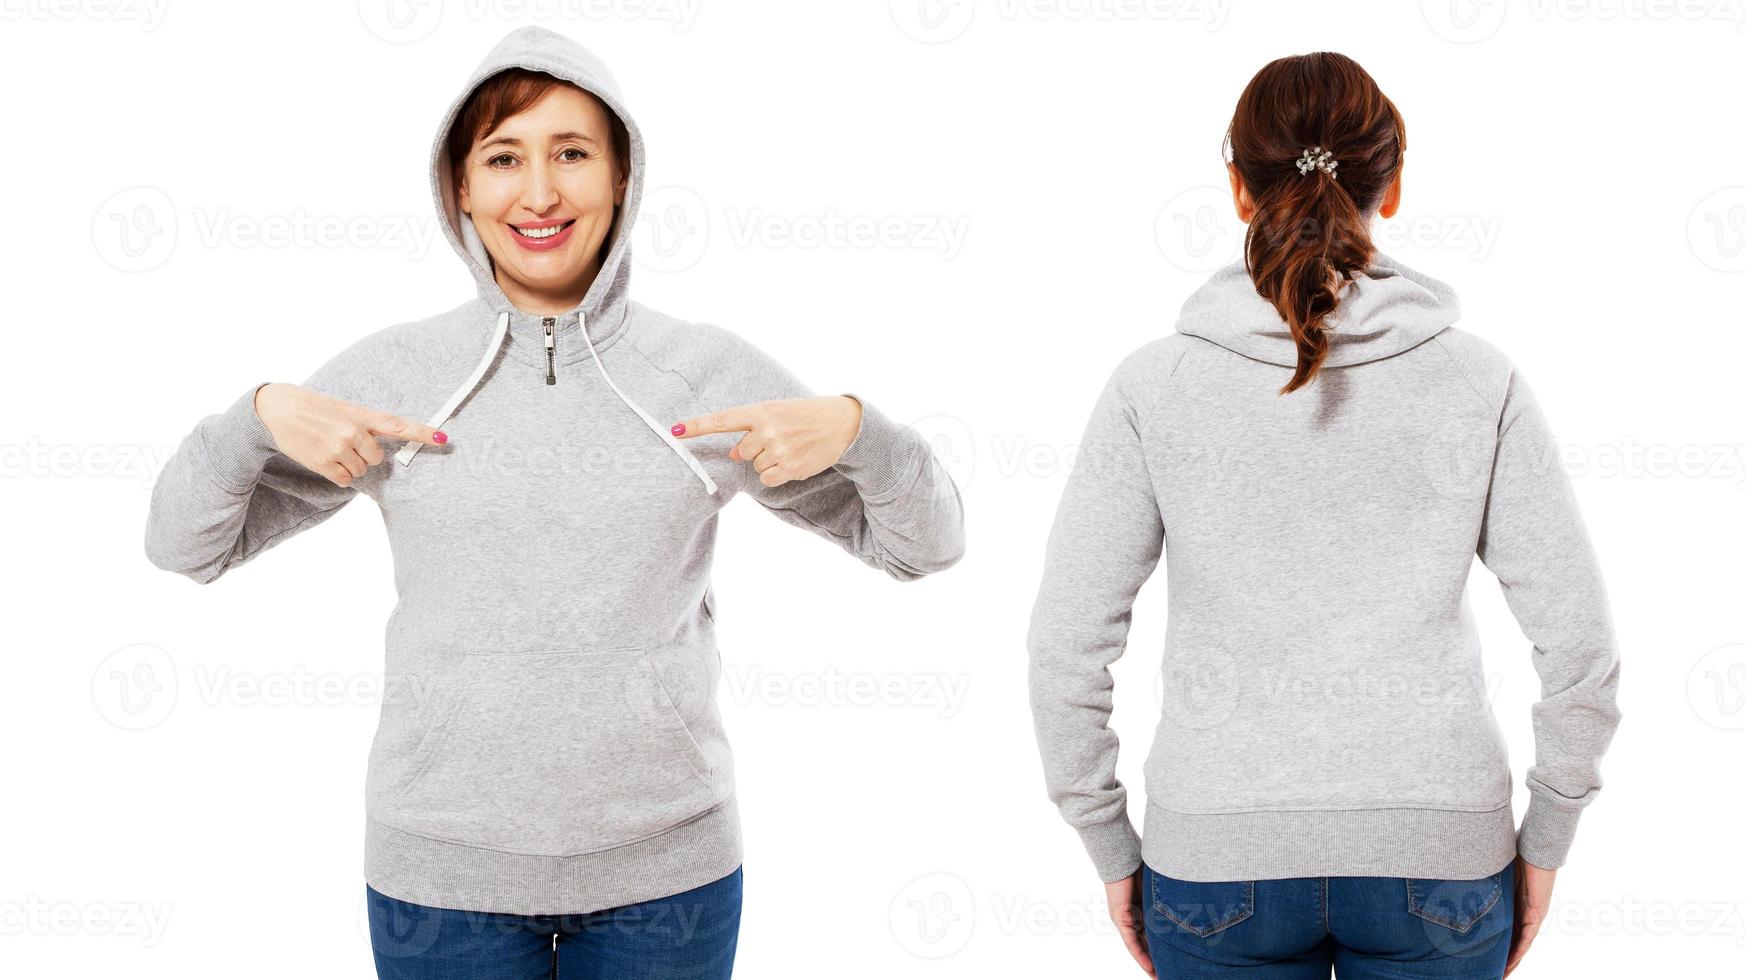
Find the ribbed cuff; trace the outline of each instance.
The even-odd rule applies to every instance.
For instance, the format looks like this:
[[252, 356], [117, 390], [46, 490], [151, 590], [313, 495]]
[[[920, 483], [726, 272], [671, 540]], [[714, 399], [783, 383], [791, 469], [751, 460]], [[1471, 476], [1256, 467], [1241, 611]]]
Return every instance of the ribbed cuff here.
[[1124, 809], [1117, 819], [1077, 829], [1085, 848], [1104, 883], [1123, 879], [1138, 871], [1141, 863], [1141, 841]]
[[862, 397], [851, 393], [843, 393], [861, 404], [861, 420], [856, 436], [834, 466], [860, 487], [864, 497], [877, 497], [902, 488], [905, 482], [913, 476], [917, 453], [925, 450], [917, 434], [910, 428], [894, 421]]
[[1571, 807], [1550, 802], [1538, 793], [1532, 793], [1517, 838], [1517, 849], [1520, 856], [1530, 864], [1545, 869], [1555, 869], [1564, 864], [1575, 834], [1581, 811], [1581, 807]]
[[268, 462], [278, 451], [276, 442], [256, 412], [254, 406], [255, 393], [269, 381], [250, 386], [226, 411], [206, 418], [202, 428], [202, 440], [210, 463], [218, 480], [227, 487], [240, 492], [251, 488]]

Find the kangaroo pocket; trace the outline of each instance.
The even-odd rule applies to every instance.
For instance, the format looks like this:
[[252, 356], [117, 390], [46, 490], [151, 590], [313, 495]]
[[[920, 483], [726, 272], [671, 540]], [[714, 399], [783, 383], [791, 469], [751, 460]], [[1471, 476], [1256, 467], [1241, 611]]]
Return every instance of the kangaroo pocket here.
[[441, 688], [449, 693], [406, 767], [402, 788], [393, 794], [385, 819], [406, 830], [434, 838], [528, 854], [559, 856], [600, 850], [648, 838], [684, 821], [719, 802], [703, 752], [641, 647], [503, 654], [477, 653], [465, 656]]

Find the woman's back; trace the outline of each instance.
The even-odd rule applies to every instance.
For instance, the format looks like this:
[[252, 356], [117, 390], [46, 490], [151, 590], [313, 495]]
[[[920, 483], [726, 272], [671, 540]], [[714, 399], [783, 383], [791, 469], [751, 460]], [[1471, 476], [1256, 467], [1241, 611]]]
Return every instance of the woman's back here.
[[[1453, 289], [1375, 250], [1369, 225], [1398, 211], [1406, 130], [1397, 109], [1356, 62], [1334, 53], [1279, 58], [1255, 75], [1237, 102], [1226, 156], [1236, 214], [1248, 225], [1242, 259], [1218, 271], [1185, 302], [1176, 331], [1133, 352], [1112, 373], [1095, 407], [1056, 518], [1029, 633], [1031, 702], [1050, 794], [1111, 886], [1146, 866], [1167, 877], [1203, 882], [1336, 876], [1472, 880], [1494, 875], [1518, 856], [1542, 870], [1564, 863], [1580, 812], [1600, 789], [1599, 762], [1617, 723], [1617, 648], [1600, 574], [1551, 431], [1523, 377], [1494, 346], [1454, 326], [1461, 313]], [[1526, 774], [1532, 800], [1516, 835], [1507, 752], [1491, 711], [1465, 586], [1475, 554], [1495, 573], [1533, 649], [1543, 695], [1532, 711], [1538, 755]], [[1116, 778], [1110, 664], [1124, 653], [1133, 599], [1166, 551], [1170, 603], [1159, 723], [1145, 769], [1148, 799], [1142, 844], [1127, 815], [1126, 791]]]
[[1186, 303], [1177, 333], [1135, 351], [1115, 370], [1081, 446], [1074, 488], [1063, 503], [1032, 631], [1039, 726], [1060, 800], [1093, 816], [1111, 801], [1086, 785], [1081, 734], [1101, 725], [1094, 702], [1103, 679], [1086, 662], [1120, 652], [1132, 597], [1167, 543], [1169, 619], [1160, 723], [1147, 767], [1146, 861], [1162, 873], [1199, 880], [1336, 874], [1471, 878], [1489, 875], [1516, 853], [1507, 753], [1491, 713], [1464, 586], [1476, 551], [1499, 573], [1553, 690], [1570, 689], [1540, 710], [1541, 764], [1529, 775], [1536, 792], [1563, 809], [1597, 788], [1596, 744], [1567, 730], [1575, 720], [1612, 711], [1613, 643], [1599, 576], [1550, 436], [1519, 375], [1492, 345], [1451, 326], [1459, 306], [1446, 286], [1381, 255], [1342, 300], [1321, 382], [1287, 398], [1276, 393], [1296, 350], [1238, 263], [1219, 272]]

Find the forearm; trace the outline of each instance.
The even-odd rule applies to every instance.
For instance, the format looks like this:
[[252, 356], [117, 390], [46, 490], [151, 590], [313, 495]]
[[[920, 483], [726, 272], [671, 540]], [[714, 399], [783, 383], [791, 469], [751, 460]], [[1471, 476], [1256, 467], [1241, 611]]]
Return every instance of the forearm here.
[[204, 418], [183, 440], [154, 481], [144, 537], [145, 553], [154, 565], [206, 585], [284, 536], [319, 522], [357, 493], [305, 470], [278, 454], [273, 438], [253, 407], [259, 385], [251, 387], [224, 411]]

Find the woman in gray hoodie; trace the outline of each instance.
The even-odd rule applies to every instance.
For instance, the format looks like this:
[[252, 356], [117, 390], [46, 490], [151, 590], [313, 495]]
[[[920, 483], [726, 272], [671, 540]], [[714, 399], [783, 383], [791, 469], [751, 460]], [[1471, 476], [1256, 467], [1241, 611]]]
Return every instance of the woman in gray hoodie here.
[[901, 581], [950, 567], [964, 550], [958, 490], [920, 436], [856, 395], [819, 397], [751, 343], [715, 325], [677, 321], [630, 299], [630, 233], [644, 187], [644, 141], [605, 65], [581, 46], [543, 27], [514, 30], [491, 50], [450, 104], [436, 133], [428, 176], [444, 233], [472, 274], [478, 295], [454, 310], [365, 335], [299, 385], [252, 384], [223, 412], [204, 418], [180, 445], [154, 487], [144, 546], [153, 563], [205, 584], [331, 515], [362, 492], [377, 502], [392, 546], [398, 601], [386, 625], [387, 690], [367, 769], [364, 869], [378, 973], [385, 977], [570, 975], [726, 977], [731, 971], [739, 920], [741, 843], [731, 755], [715, 699], [721, 674], [709, 573], [719, 512], [737, 492]]
[[[1241, 93], [1230, 129], [1228, 169], [1236, 210], [1248, 227], [1243, 254], [1187, 299], [1175, 332], [1136, 349], [1115, 368], [1092, 412], [1052, 530], [1029, 633], [1031, 703], [1049, 793], [1090, 854], [1128, 948], [1148, 973], [1171, 977], [1385, 977], [1498, 978], [1520, 960], [1546, 911], [1555, 870], [1565, 862], [1580, 814], [1601, 788], [1599, 762], [1617, 724], [1618, 652], [1598, 566], [1548, 424], [1523, 376], [1496, 347], [1453, 326], [1460, 310], [1450, 287], [1375, 251], [1368, 225], [1399, 208], [1405, 133], [1399, 112], [1358, 64], [1325, 52], [1270, 62]], [[1530, 801], [1517, 833], [1506, 750], [1490, 709], [1465, 587], [1475, 553], [1496, 576], [1532, 648], [1543, 691], [1532, 712], [1537, 758], [1525, 772]], [[1162, 714], [1145, 767], [1144, 836], [1134, 833], [1117, 768], [1109, 664], [1123, 655], [1134, 596], [1166, 554], [1169, 589]]]

